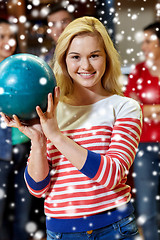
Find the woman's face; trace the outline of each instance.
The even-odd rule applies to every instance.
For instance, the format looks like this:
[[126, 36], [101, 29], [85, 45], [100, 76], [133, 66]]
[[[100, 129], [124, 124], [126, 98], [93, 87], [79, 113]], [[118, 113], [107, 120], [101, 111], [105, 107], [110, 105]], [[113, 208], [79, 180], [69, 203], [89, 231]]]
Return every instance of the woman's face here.
[[6, 23], [0, 23], [0, 61], [1, 61], [10, 56], [15, 52], [16, 48], [16, 42], [12, 29], [10, 25]]
[[157, 60], [160, 56], [160, 42], [158, 38], [152, 31], [147, 30], [145, 31], [144, 32], [144, 38], [141, 48], [147, 60], [153, 60], [153, 61]]
[[101, 39], [95, 35], [88, 34], [85, 34], [74, 37], [68, 49], [66, 56], [66, 63], [68, 72], [70, 76], [74, 82], [74, 87], [76, 86], [80, 86], [80, 85], [86, 88], [92, 88], [98, 85], [101, 87], [101, 79], [105, 72], [106, 66], [106, 54], [105, 52], [103, 43]]

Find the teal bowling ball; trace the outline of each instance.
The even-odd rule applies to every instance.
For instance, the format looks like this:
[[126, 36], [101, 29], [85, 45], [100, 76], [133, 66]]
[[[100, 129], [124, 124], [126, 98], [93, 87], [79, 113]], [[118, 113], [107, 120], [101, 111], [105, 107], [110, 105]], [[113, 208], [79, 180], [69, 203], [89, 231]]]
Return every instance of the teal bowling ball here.
[[47, 99], [48, 93], [53, 93], [54, 89], [56, 85], [56, 80], [54, 74], [52, 70], [46, 62], [42, 59], [32, 54], [20, 53], [21, 54], [16, 54], [9, 57], [4, 60], [0, 63], [0, 112], [3, 112], [11, 118], [14, 113], [22, 120], [27, 120], [32, 119], [37, 117], [36, 108], [37, 105], [40, 106], [43, 111], [46, 111], [47, 105], [48, 100]]

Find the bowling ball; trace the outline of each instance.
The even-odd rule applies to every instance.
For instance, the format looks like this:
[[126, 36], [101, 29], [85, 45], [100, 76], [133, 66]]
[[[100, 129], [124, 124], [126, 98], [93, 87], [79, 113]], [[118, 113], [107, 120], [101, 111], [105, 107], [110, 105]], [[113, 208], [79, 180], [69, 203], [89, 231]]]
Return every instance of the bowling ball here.
[[52, 70], [46, 62], [42, 59], [32, 54], [20, 53], [21, 54], [16, 54], [9, 57], [4, 60], [0, 63], [0, 112], [3, 112], [11, 118], [14, 113], [22, 120], [28, 120], [37, 117], [37, 114], [35, 109], [38, 104], [44, 112], [46, 111], [47, 105], [47, 97], [49, 92], [53, 92], [54, 88], [56, 85], [56, 80], [54, 74]]

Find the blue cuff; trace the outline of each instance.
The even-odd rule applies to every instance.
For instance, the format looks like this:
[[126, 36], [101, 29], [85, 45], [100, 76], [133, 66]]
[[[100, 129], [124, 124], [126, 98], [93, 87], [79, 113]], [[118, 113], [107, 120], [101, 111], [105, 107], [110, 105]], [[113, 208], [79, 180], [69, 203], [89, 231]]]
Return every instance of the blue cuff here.
[[84, 174], [90, 178], [94, 178], [98, 171], [100, 165], [101, 159], [101, 155], [88, 150], [88, 153], [86, 161], [83, 167], [80, 171]]
[[37, 182], [35, 182], [31, 177], [28, 172], [28, 165], [25, 170], [25, 177], [28, 184], [33, 190], [41, 190], [43, 189], [49, 184], [50, 180], [50, 175], [49, 172], [47, 176], [44, 180]]

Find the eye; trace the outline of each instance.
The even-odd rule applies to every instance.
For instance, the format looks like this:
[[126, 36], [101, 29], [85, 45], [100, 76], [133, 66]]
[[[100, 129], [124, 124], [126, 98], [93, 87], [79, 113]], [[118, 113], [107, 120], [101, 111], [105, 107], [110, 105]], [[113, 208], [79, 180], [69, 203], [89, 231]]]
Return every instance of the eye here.
[[97, 54], [93, 54], [92, 53], [91, 58], [98, 58], [100, 56]]
[[4, 35], [0, 34], [0, 39], [4, 39]]
[[72, 55], [72, 59], [78, 60], [79, 58], [79, 56], [78, 55], [74, 55], [73, 57]]
[[60, 22], [64, 25], [65, 25], [69, 23], [70, 22], [69, 19], [64, 19]]
[[48, 28], [49, 26], [51, 28], [56, 26], [56, 22], [49, 22], [48, 24]]

